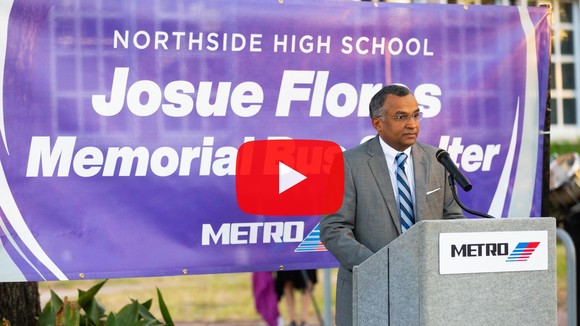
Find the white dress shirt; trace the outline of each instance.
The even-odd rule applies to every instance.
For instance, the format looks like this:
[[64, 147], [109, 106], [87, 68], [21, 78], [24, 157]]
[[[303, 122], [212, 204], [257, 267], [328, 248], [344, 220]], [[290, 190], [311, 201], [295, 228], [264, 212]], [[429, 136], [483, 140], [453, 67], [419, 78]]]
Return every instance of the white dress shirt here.
[[[397, 165], [395, 157], [400, 152], [391, 147], [383, 141], [381, 137], [379, 137], [379, 140], [388, 165], [390, 180], [391, 178], [392, 187], [396, 198], [397, 204], [399, 204], [398, 191], [397, 180], [396, 175]], [[415, 196], [414, 177], [414, 173], [413, 162], [411, 154], [411, 146], [404, 151], [407, 156], [407, 158], [404, 165], [405, 171], [411, 192], [412, 199], [414, 208], [416, 206]]]

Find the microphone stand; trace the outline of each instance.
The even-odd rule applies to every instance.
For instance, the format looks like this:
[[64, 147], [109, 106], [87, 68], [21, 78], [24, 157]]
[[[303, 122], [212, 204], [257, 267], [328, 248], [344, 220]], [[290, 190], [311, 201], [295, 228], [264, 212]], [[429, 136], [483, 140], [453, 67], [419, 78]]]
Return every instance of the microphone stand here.
[[459, 199], [457, 195], [457, 191], [455, 183], [455, 180], [452, 175], [448, 175], [449, 185], [451, 186], [453, 197], [460, 207], [465, 211], [474, 215], [475, 215], [486, 218], [494, 218], [494, 217], [484, 213], [475, 211], [468, 208], [464, 206], [462, 202]]

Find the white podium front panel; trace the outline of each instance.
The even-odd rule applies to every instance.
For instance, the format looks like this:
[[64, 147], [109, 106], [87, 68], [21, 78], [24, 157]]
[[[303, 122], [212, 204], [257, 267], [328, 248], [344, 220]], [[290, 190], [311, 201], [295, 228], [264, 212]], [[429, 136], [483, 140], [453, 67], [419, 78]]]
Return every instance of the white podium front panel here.
[[439, 266], [440, 274], [451, 274], [497, 272], [521, 271], [548, 270], [548, 231], [507, 231], [505, 232], [475, 232], [453, 233], [440, 233], [439, 238]]

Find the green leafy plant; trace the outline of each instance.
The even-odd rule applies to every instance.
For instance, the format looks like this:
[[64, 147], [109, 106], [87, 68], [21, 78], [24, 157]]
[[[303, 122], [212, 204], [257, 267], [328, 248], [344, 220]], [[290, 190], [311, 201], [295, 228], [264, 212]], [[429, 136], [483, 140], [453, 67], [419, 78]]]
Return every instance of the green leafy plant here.
[[91, 287], [88, 291], [78, 290], [78, 301], [69, 301], [67, 297], [61, 299], [55, 292], [51, 290], [51, 297], [43, 309], [38, 321], [38, 326], [87, 326], [91, 325], [96, 326], [141, 326], [148, 325], [152, 326], [163, 325], [173, 326], [174, 323], [160, 291], [157, 288], [157, 295], [162, 316], [164, 322], [159, 321], [150, 311], [152, 303], [152, 299], [143, 303], [133, 300], [116, 313], [112, 312], [106, 313], [106, 309], [99, 304], [95, 297], [98, 292], [106, 282], [106, 280]]

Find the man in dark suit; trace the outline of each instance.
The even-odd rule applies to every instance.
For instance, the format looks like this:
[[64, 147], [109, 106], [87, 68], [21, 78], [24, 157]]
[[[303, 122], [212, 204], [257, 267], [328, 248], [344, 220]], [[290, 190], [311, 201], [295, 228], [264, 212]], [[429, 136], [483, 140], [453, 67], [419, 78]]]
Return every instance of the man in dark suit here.
[[[406, 87], [399, 85], [388, 85], [373, 96], [369, 106], [372, 123], [379, 135], [350, 150], [344, 152], [345, 176], [345, 189], [342, 207], [335, 213], [323, 217], [321, 221], [321, 239], [325, 246], [340, 262], [337, 283], [336, 306], [336, 324], [340, 326], [352, 324], [352, 269], [389, 243], [417, 222], [423, 220], [447, 218], [463, 218], [462, 211], [453, 198], [444, 167], [436, 161], [436, 147], [416, 142], [419, 131], [419, 120], [423, 117], [414, 95]], [[409, 158], [399, 160], [399, 156]]]

